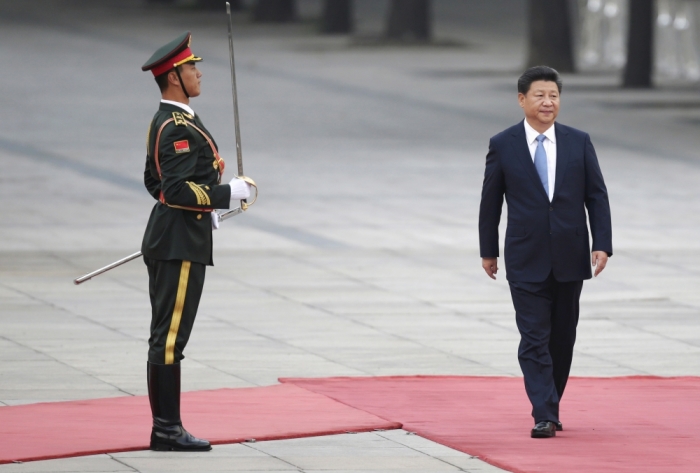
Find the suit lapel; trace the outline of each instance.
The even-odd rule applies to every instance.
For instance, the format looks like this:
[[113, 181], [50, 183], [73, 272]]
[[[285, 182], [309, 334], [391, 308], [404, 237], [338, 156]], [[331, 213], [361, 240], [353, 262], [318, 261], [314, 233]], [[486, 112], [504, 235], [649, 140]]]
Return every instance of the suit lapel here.
[[516, 126], [511, 135], [511, 144], [514, 150], [516, 159], [521, 165], [526, 173], [531, 179], [541, 195], [549, 200], [536, 169], [531, 155], [529, 150], [526, 136], [524, 126], [521, 121], [521, 124]]
[[555, 123], [556, 148], [557, 150], [556, 166], [555, 185], [552, 201], [556, 199], [564, 179], [565, 173], [569, 162], [570, 152], [570, 146], [568, 132], [557, 123]]

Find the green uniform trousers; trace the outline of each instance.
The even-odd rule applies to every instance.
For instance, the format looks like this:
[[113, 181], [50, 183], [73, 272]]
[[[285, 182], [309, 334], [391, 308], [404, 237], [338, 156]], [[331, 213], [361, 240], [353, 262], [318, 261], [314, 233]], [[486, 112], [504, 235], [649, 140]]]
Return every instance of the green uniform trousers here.
[[196, 315], [202, 292], [205, 276], [205, 264], [180, 260], [155, 260], [144, 256], [144, 261], [147, 267], [149, 276], [149, 292], [152, 310], [152, 318], [150, 331], [148, 361], [157, 364], [169, 364], [178, 363], [184, 358], [183, 351], [189, 339]]

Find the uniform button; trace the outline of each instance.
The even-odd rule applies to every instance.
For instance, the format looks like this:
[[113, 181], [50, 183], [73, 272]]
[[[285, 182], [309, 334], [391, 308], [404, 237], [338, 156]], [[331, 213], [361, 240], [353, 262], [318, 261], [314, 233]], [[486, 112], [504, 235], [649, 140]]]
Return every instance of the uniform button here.
[[548, 232], [550, 233], [551, 236], [553, 232], [552, 231]]
[[199, 220], [201, 220], [202, 216], [201, 214], [198, 214], [196, 218]]
[[550, 207], [549, 210], [552, 211], [553, 211], [553, 207]]

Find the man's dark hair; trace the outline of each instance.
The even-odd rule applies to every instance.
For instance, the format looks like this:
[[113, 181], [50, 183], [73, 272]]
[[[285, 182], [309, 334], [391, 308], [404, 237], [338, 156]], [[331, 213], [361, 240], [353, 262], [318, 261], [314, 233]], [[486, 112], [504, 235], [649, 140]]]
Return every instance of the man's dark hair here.
[[555, 82], [560, 94], [563, 88], [563, 84], [558, 72], [553, 68], [546, 66], [536, 66], [528, 69], [522, 74], [518, 80], [518, 93], [527, 94], [533, 82], [542, 80], [545, 81]]
[[155, 77], [155, 80], [162, 94], [167, 88], [168, 86], [168, 76], [171, 71], [173, 71], [173, 69], [171, 69], [166, 72]]

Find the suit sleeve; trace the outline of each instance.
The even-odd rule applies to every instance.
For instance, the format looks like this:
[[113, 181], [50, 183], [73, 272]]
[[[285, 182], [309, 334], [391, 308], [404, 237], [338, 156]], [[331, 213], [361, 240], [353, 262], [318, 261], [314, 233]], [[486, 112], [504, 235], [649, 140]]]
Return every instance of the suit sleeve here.
[[163, 131], [159, 147], [161, 174], [161, 186], [165, 199], [168, 204], [183, 206], [205, 208], [228, 208], [230, 204], [230, 188], [229, 184], [219, 185], [208, 185], [207, 183], [195, 182], [194, 177], [199, 151], [197, 141], [191, 134], [189, 127], [170, 123]]
[[479, 228], [480, 254], [482, 258], [493, 258], [499, 256], [499, 236], [498, 229], [502, 211], [505, 188], [505, 181], [500, 164], [500, 159], [492, 139], [489, 144], [489, 149], [486, 159], [485, 174], [482, 188], [482, 192], [479, 216]]
[[590, 139], [589, 135], [586, 135], [585, 142], [585, 151], [584, 160], [586, 177], [585, 198], [585, 205], [587, 209], [591, 229], [592, 239], [592, 251], [604, 251], [611, 257], [613, 253], [612, 244], [612, 235], [611, 214], [607, 190], [594, 148]]

